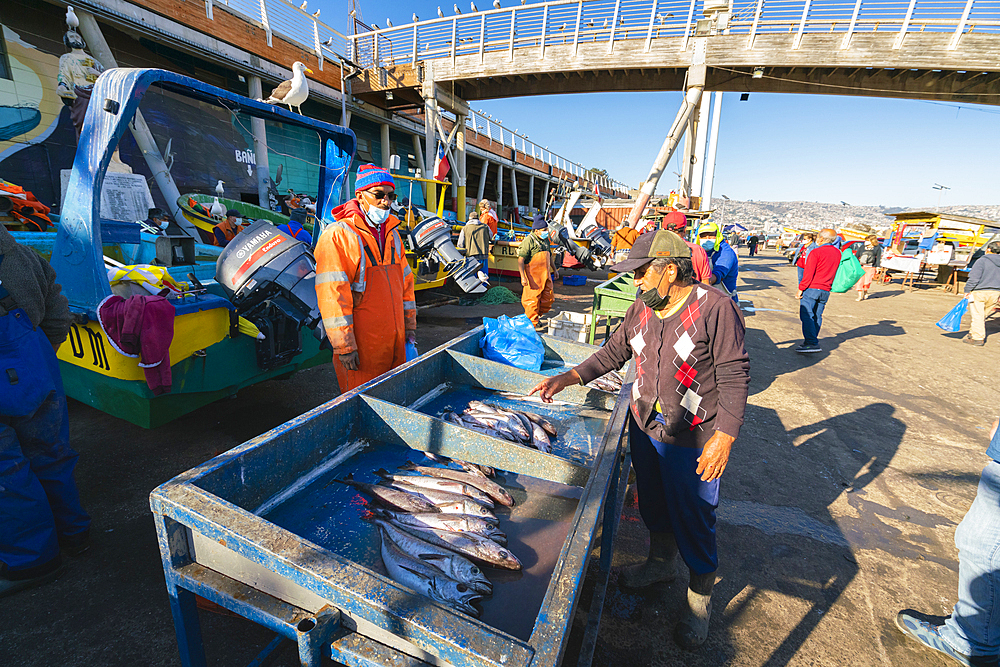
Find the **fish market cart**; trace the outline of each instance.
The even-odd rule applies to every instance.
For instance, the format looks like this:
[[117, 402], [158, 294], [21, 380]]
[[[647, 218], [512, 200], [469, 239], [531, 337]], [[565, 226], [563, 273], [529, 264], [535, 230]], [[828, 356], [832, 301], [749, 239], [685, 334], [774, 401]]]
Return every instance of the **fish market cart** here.
[[603, 326], [605, 330], [605, 339], [611, 335], [613, 320], [623, 318], [629, 307], [635, 302], [637, 291], [632, 272], [618, 275], [595, 287], [589, 338], [591, 346], [595, 343], [598, 328], [602, 317], [606, 318]]
[[[595, 539], [600, 529], [600, 567], [579, 662], [589, 664], [596, 639], [614, 539], [630, 466], [625, 439], [629, 386], [617, 394], [581, 386], [566, 388], [551, 405], [522, 398], [546, 375], [580, 363], [596, 349], [592, 346], [545, 336], [545, 370], [536, 373], [486, 360], [480, 351], [481, 326], [162, 485], [150, 494], [182, 662], [186, 666], [206, 664], [194, 596], [200, 596], [278, 633], [258, 660], [288, 640], [297, 645], [302, 665], [319, 665], [323, 656], [349, 666], [426, 665], [533, 667], [561, 664]], [[370, 522], [366, 497], [338, 480], [377, 481], [376, 469], [393, 470], [408, 463], [434, 465], [425, 453], [492, 467], [516, 504], [496, 511], [509, 551], [522, 561], [522, 571], [486, 568], [494, 593], [482, 603], [478, 619], [424, 597], [388, 577], [380, 555], [379, 529]], [[558, 432], [548, 453], [445, 421], [441, 415], [483, 398], [498, 406], [515, 406], [545, 417]]]

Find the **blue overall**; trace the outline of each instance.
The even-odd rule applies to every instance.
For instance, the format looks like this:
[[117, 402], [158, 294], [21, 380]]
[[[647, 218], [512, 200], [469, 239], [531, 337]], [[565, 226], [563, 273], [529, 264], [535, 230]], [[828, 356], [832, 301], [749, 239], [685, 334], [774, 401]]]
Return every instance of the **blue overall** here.
[[0, 284], [0, 303], [8, 313], [0, 317], [0, 564], [6, 565], [5, 576], [16, 580], [19, 569], [28, 572], [53, 560], [59, 555], [58, 536], [78, 536], [90, 527], [90, 518], [81, 506], [73, 474], [78, 455], [69, 445], [68, 411], [55, 352], [41, 329], [34, 328], [25, 311], [16, 306], [6, 289]]

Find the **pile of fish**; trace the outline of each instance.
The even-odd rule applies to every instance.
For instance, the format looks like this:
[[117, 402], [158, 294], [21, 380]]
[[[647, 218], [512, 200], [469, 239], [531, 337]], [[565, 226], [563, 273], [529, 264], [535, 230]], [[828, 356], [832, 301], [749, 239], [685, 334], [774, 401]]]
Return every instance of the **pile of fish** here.
[[624, 377], [619, 371], [612, 371], [591, 381], [585, 386], [613, 393], [619, 393], [624, 383]]
[[476, 617], [480, 613], [472, 603], [492, 593], [492, 586], [476, 563], [520, 571], [522, 563], [506, 548], [507, 536], [498, 528], [499, 522], [493, 511], [496, 505], [513, 506], [514, 500], [502, 486], [490, 478], [495, 473], [491, 468], [428, 454], [429, 458], [444, 466], [422, 466], [407, 462], [395, 474], [383, 469], [375, 472], [383, 480], [376, 485], [355, 481], [352, 476], [337, 481], [355, 488], [373, 498], [376, 505], [368, 519], [379, 527], [381, 538], [381, 555], [388, 574], [396, 581], [438, 602]]
[[554, 425], [543, 417], [533, 413], [501, 407], [475, 400], [470, 402], [468, 407], [462, 413], [446, 412], [441, 416], [445, 420], [481, 433], [519, 444], [533, 447], [545, 453], [550, 453], [552, 448], [551, 441], [557, 434]]

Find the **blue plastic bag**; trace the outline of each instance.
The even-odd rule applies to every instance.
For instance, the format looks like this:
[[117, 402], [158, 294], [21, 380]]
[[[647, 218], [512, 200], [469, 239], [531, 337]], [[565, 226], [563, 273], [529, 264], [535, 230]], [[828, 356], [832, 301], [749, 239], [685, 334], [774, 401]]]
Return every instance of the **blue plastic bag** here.
[[940, 320], [935, 325], [947, 332], [958, 332], [961, 326], [961, 321], [965, 314], [968, 308], [968, 300], [963, 298]]
[[406, 342], [405, 345], [406, 362], [410, 361], [418, 357], [419, 353], [415, 344], [415, 343]]
[[488, 359], [527, 370], [538, 371], [541, 367], [544, 355], [544, 347], [541, 339], [525, 314], [512, 318], [502, 315], [497, 319], [483, 318], [485, 333], [480, 343], [484, 356]]

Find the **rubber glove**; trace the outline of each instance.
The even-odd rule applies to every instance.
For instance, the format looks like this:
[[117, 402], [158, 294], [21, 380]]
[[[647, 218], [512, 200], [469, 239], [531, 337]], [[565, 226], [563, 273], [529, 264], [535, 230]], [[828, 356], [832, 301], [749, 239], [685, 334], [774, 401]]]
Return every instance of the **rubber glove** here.
[[343, 366], [348, 370], [357, 371], [359, 367], [359, 355], [357, 351], [340, 355], [340, 359]]

